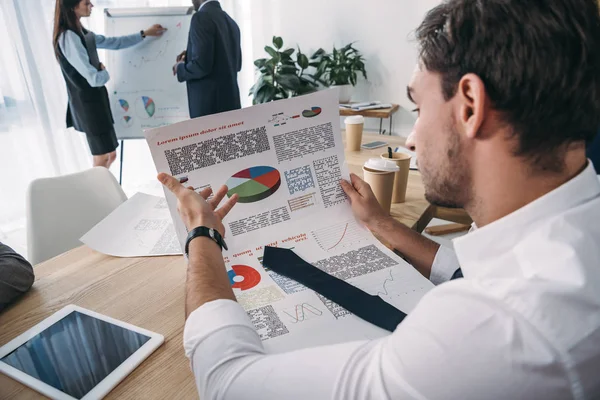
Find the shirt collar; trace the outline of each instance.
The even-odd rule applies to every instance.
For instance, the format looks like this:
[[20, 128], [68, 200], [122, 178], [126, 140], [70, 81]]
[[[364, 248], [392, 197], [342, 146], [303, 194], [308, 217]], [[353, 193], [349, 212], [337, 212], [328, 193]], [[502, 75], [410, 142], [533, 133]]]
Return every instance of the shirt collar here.
[[213, 2], [218, 2], [218, 0], [208, 0], [206, 1], [199, 7], [198, 12], [207, 4]]
[[462, 270], [465, 277], [474, 278], [492, 273], [486, 267], [491, 268], [492, 262], [485, 263], [496, 259], [500, 256], [509, 252], [527, 236], [535, 226], [539, 222], [560, 214], [576, 206], [594, 198], [600, 196], [600, 182], [591, 161], [588, 161], [588, 166], [578, 175], [566, 183], [545, 195], [508, 215], [482, 228], [476, 228], [469, 234], [454, 240], [454, 247]]

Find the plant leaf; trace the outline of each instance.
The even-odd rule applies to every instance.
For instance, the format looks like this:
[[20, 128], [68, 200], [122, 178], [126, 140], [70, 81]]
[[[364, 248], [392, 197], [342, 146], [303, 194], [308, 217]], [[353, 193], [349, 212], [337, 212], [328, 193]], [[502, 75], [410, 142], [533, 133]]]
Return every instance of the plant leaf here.
[[309, 68], [310, 64], [308, 58], [305, 54], [300, 54], [299, 53], [297, 62], [301, 69], [305, 69]]
[[273, 36], [273, 44], [277, 50], [281, 49], [283, 46], [283, 40], [282, 38], [277, 36]]
[[295, 49], [291, 48], [289, 48], [282, 52], [284, 54], [288, 56], [291, 56], [295, 51]]
[[293, 75], [289, 74], [290, 75], [282, 75], [277, 78], [278, 83], [284, 88], [287, 89], [291, 91], [295, 91], [300, 85], [300, 80], [297, 75]]
[[267, 60], [268, 59], [262, 58], [254, 61], [254, 65], [259, 68], [263, 67], [265, 64]]
[[265, 50], [271, 57], [275, 58], [279, 56], [277, 51], [271, 47], [269, 46], [265, 46]]

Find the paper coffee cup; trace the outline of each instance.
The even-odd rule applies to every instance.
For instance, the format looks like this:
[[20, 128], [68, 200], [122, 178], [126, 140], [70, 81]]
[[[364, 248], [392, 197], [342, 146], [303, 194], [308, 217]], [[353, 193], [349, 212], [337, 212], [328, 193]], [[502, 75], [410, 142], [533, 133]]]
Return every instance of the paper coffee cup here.
[[398, 167], [395, 162], [376, 158], [371, 158], [364, 164], [363, 169], [364, 180], [370, 185], [379, 203], [385, 212], [389, 215], [391, 207], [395, 173], [398, 172]]
[[411, 155], [403, 153], [392, 153], [392, 158], [390, 159], [388, 153], [381, 154], [381, 158], [385, 160], [391, 160], [399, 167], [399, 171], [395, 173], [394, 185], [392, 197], [392, 203], [401, 203], [405, 202], [406, 198], [407, 187], [410, 168]]
[[346, 135], [347, 149], [350, 151], [360, 151], [362, 142], [362, 138], [364, 126], [364, 117], [359, 115], [360, 116], [350, 116], [345, 119], [346, 131]]

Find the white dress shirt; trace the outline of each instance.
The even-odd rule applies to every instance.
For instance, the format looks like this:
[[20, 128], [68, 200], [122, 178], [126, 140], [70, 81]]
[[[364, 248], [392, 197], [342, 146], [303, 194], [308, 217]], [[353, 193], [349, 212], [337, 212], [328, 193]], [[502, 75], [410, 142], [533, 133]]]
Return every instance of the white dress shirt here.
[[267, 354], [245, 311], [235, 302], [228, 300], [210, 302], [195, 310], [186, 322], [184, 340], [186, 355], [190, 358], [201, 399], [462, 399], [600, 399], [600, 184], [591, 164], [580, 175], [538, 200], [491, 224], [455, 240], [456, 258], [451, 251], [442, 249], [431, 277], [439, 283], [453, 275], [459, 261], [465, 278], [441, 284], [426, 294], [411, 314], [388, 336], [378, 340], [347, 343], [280, 354]]
[[[71, 30], [67, 30], [60, 35], [58, 42], [61, 50], [67, 60], [88, 82], [91, 87], [100, 87], [105, 85], [109, 81], [110, 76], [107, 70], [99, 70], [91, 64], [88, 52], [77, 33]], [[101, 49], [118, 50], [127, 48], [135, 45], [141, 42], [143, 38], [139, 32], [131, 35], [118, 37], [106, 37], [102, 35], [95, 35], [96, 43], [97, 48]]]

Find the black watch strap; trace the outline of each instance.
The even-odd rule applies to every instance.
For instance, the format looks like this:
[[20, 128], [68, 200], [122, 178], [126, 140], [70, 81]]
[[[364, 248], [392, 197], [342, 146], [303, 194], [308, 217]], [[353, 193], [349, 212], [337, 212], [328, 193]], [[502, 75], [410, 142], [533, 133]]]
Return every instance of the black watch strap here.
[[211, 239], [216, 243], [223, 249], [228, 250], [227, 246], [223, 238], [220, 233], [216, 230], [208, 227], [200, 226], [189, 231], [186, 242], [185, 247], [185, 255], [188, 256], [189, 252], [189, 248], [190, 242], [194, 239], [198, 237], [207, 237]]
[[143, 39], [147, 37], [146, 36], [144, 32], [144, 30], [141, 30], [140, 32], [141, 36]]

